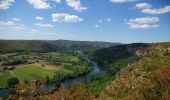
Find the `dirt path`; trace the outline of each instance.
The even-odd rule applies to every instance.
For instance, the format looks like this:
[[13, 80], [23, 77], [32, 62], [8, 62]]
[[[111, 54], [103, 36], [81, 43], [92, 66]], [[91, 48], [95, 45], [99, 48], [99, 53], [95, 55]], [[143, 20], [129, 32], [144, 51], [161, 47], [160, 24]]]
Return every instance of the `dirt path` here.
[[15, 77], [14, 73], [12, 72], [14, 71], [9, 71], [12, 76]]
[[32, 64], [42, 68], [49, 70], [58, 70], [62, 68], [62, 67], [51, 65], [46, 65], [45, 63], [43, 68], [42, 65], [38, 63], [34, 63], [36, 64]]
[[49, 70], [58, 70], [62, 68], [63, 67], [57, 66], [52, 65], [44, 64], [44, 67], [42, 67], [42, 64], [38, 63], [34, 63], [32, 64], [23, 64], [15, 67], [17, 68], [30, 65], [31, 66], [35, 66], [43, 68]]

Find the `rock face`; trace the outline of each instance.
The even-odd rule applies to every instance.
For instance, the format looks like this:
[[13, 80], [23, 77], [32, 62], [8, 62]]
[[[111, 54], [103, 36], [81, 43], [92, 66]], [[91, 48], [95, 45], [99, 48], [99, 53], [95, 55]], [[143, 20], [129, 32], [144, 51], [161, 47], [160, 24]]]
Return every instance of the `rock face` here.
[[124, 58], [134, 55], [141, 55], [145, 53], [146, 47], [147, 49], [150, 45], [149, 44], [139, 43], [134, 43], [132, 44], [126, 44], [114, 46], [107, 48], [97, 50], [94, 54], [95, 59], [100, 62], [101, 61], [105, 61], [103, 60], [110, 62], [111, 62], [115, 59]]
[[[153, 45], [147, 49], [150, 52], [146, 52], [139, 61], [126, 67], [127, 68], [123, 68], [117, 76], [117, 77], [111, 84], [107, 86], [105, 90], [103, 91], [98, 99], [101, 100], [169, 100], [170, 94], [170, 61], [169, 63], [170, 57], [170, 52], [168, 51], [162, 51], [162, 49], [158, 49], [158, 47], [160, 48], [164, 47], [164, 49], [166, 49], [170, 47], [170, 43], [166, 44], [157, 44]], [[166, 46], [166, 47], [163, 46], [167, 45]]]

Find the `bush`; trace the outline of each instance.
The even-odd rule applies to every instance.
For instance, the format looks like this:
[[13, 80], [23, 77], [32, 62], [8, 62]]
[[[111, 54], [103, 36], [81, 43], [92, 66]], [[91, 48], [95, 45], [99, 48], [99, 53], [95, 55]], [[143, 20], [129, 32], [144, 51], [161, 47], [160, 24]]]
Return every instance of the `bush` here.
[[9, 78], [7, 82], [8, 84], [8, 86], [14, 86], [18, 84], [19, 82], [18, 78], [14, 77], [10, 78]]
[[151, 63], [150, 64], [146, 64], [145, 67], [147, 71], [149, 71], [154, 70], [158, 68], [158, 65]]
[[99, 73], [92, 73], [91, 76], [91, 80], [94, 81], [102, 79], [102, 75]]

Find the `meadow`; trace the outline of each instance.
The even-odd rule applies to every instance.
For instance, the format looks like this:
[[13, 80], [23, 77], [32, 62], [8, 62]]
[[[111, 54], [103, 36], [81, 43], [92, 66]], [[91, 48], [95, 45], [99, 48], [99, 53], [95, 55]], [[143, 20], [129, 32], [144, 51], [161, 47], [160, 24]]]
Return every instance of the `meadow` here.
[[55, 70], [53, 71], [47, 70], [43, 68], [37, 66], [29, 65], [23, 65], [25, 66], [20, 66], [17, 68], [13, 70], [9, 71], [0, 72], [0, 80], [1, 78], [0, 83], [0, 87], [8, 85], [7, 84], [7, 80], [12, 77], [17, 77], [22, 84], [25, 80], [30, 80], [28, 81], [40, 79], [45, 79], [46, 76], [48, 76], [52, 78], [55, 74]]

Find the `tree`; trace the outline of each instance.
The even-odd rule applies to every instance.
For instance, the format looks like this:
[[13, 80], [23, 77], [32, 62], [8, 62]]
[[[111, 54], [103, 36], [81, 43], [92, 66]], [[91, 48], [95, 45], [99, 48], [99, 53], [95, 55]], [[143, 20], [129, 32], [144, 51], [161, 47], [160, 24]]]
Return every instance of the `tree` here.
[[49, 76], [46, 76], [46, 84], [49, 85], [50, 84], [50, 80]]
[[8, 84], [8, 86], [14, 86], [18, 84], [19, 82], [18, 78], [14, 77], [10, 78], [9, 78], [7, 82]]
[[42, 67], [45, 67], [44, 63], [43, 65], [42, 63]]

